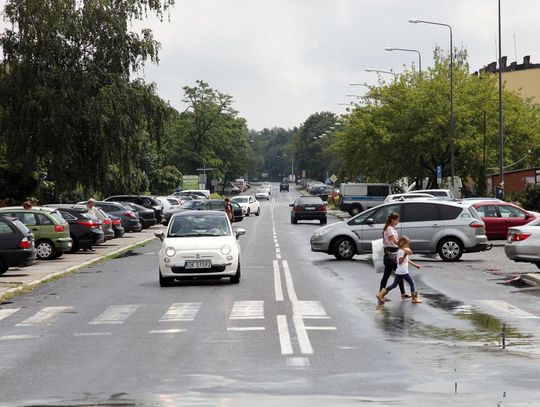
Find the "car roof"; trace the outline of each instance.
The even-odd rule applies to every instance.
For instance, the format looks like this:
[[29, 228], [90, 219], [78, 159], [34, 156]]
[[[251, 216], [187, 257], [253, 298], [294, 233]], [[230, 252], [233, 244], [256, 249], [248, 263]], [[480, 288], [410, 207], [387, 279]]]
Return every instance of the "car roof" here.
[[184, 211], [178, 212], [174, 214], [175, 217], [190, 216], [196, 215], [197, 216], [218, 216], [227, 217], [226, 213], [222, 211], [211, 210], [201, 211], [195, 210], [197, 211]]
[[33, 207], [30, 209], [25, 209], [21, 206], [12, 206], [10, 207], [6, 207], [0, 208], [0, 211], [15, 210], [23, 210], [29, 212], [46, 212], [50, 213], [55, 211], [58, 209], [53, 207], [37, 206]]
[[449, 205], [458, 207], [465, 208], [473, 204], [468, 205], [456, 200], [441, 199], [425, 197], [420, 197], [413, 200], [396, 201], [386, 202], [381, 205], [388, 206], [386, 205], [404, 204], [408, 205], [422, 203], [429, 203]]

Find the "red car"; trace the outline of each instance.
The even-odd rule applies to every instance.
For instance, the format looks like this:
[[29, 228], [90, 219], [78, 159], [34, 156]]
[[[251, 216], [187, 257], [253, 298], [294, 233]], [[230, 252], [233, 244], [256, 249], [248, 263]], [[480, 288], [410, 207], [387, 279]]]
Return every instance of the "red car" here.
[[474, 203], [473, 205], [485, 224], [485, 228], [488, 239], [506, 239], [509, 227], [520, 226], [528, 223], [536, 219], [534, 215], [516, 205], [501, 201], [486, 201]]

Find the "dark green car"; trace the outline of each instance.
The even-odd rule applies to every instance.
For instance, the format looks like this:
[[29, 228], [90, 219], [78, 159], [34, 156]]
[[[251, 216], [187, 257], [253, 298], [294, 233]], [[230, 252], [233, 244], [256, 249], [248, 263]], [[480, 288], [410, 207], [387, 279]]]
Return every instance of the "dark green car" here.
[[70, 250], [72, 246], [72, 241], [68, 224], [62, 217], [55, 208], [37, 207], [30, 209], [24, 209], [21, 207], [9, 207], [0, 209], [0, 214], [16, 218], [22, 222], [35, 236], [35, 245], [38, 259], [51, 259], [59, 257], [65, 252]]

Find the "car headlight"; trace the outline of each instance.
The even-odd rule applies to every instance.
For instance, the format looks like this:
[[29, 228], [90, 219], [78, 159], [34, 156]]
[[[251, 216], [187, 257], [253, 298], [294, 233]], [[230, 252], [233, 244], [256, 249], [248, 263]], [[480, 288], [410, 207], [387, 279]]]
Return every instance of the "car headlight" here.
[[227, 245], [223, 245], [220, 250], [220, 251], [222, 255], [227, 255], [231, 253], [231, 247]]
[[314, 233], [314, 237], [320, 237], [326, 235], [330, 230], [330, 228], [324, 228], [317, 231]]
[[176, 253], [176, 249], [173, 247], [167, 247], [165, 250], [165, 255], [169, 257], [173, 257]]

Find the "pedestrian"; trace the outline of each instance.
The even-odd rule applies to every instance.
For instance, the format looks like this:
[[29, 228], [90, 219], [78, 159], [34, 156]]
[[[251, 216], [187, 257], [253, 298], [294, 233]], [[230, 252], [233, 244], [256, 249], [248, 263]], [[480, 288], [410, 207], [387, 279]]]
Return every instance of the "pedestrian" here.
[[[398, 243], [398, 234], [395, 228], [399, 222], [401, 216], [397, 213], [393, 212], [388, 216], [383, 229], [383, 245], [384, 255], [383, 259], [384, 267], [384, 272], [380, 282], [380, 290], [385, 288], [391, 275], [397, 269], [397, 261], [396, 254], [398, 250], [397, 241]], [[402, 299], [412, 298], [405, 291], [404, 284], [401, 280], [399, 286]]]
[[32, 202], [29, 200], [24, 202], [23, 201], [22, 207], [23, 205], [23, 209], [27, 210], [31, 210], [33, 205], [32, 206]]
[[230, 202], [229, 198], [226, 198], [224, 199], [225, 211], [231, 223], [233, 222], [233, 208], [231, 203]]
[[386, 301], [385, 296], [400, 283], [404, 280], [409, 284], [412, 295], [412, 303], [417, 304], [422, 302], [422, 300], [418, 298], [418, 294], [416, 290], [414, 281], [409, 273], [408, 267], [409, 263], [416, 267], [418, 269], [420, 269], [420, 265], [412, 261], [409, 257], [412, 253], [410, 246], [410, 238], [403, 236], [399, 239], [397, 244], [399, 248], [397, 254], [398, 263], [393, 283], [388, 287], [382, 288], [376, 296], [377, 296], [380, 306]]
[[91, 197], [92, 198], [89, 198], [87, 202], [86, 207], [88, 211], [89, 212], [93, 215], [95, 216], [95, 211], [94, 209], [96, 200]]

